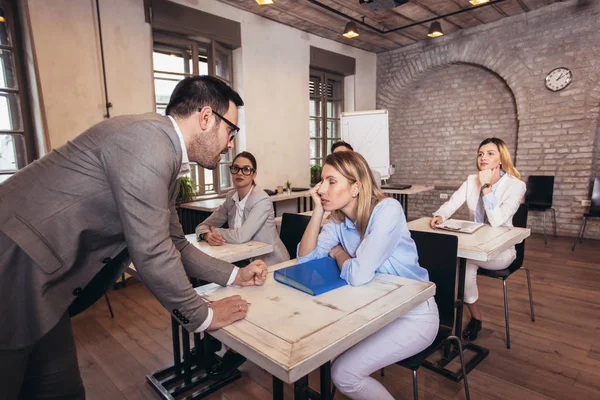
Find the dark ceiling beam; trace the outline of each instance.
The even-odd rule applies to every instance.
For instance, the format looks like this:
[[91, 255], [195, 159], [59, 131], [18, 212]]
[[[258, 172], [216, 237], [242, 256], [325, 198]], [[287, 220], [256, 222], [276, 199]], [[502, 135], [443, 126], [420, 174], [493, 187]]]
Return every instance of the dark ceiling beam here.
[[[410, 0], [410, 3], [414, 4], [418, 6], [432, 14], [435, 15], [440, 16], [436, 12], [431, 9], [417, 0]], [[462, 29], [462, 26], [459, 25], [446, 18], [442, 18], [449, 24], [454, 26], [458, 29]]]
[[387, 30], [382, 30], [378, 28], [365, 23], [357, 19], [347, 15], [336, 9], [326, 5], [318, 1], [314, 0], [306, 0], [309, 2], [316, 5], [321, 7], [329, 11], [342, 16], [346, 18], [370, 29], [378, 33], [382, 34], [386, 34], [404, 29], [415, 26], [424, 24], [451, 16], [460, 14], [466, 12], [468, 12], [488, 6], [497, 4], [505, 0], [492, 0], [491, 2], [478, 6], [464, 9], [425, 20], [416, 22], [403, 26]]
[[[460, 9], [466, 9], [461, 3], [456, 0], [450, 0]], [[481, 24], [482, 24], [485, 22], [479, 18], [475, 13], [474, 13], [470, 15], [475, 19]]]
[[500, 8], [501, 7], [497, 5], [493, 5], [493, 8], [503, 17], [508, 17], [509, 15]]

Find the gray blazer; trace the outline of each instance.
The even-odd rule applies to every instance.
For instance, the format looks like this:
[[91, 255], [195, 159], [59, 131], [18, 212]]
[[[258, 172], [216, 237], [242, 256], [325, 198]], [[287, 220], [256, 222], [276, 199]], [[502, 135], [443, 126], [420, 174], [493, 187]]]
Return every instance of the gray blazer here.
[[[275, 264], [289, 260], [290, 256], [285, 246], [279, 237], [274, 220], [274, 212], [273, 205], [269, 197], [261, 187], [255, 186], [249, 196], [246, 203], [241, 227], [236, 229], [232, 228], [228, 229], [219, 228], [214, 231], [221, 235], [227, 243], [243, 243], [253, 240], [273, 245], [274, 251], [259, 258], [269, 265]], [[230, 227], [234, 226], [236, 207], [233, 198], [236, 191], [232, 190], [227, 195], [224, 203], [196, 228], [196, 236], [208, 232], [210, 226], [221, 227], [226, 221]]]
[[52, 328], [74, 300], [85, 292], [86, 287], [99, 272], [126, 246], [141, 278], [161, 303], [189, 331], [195, 330], [205, 321], [208, 311], [206, 303], [196, 294], [188, 280], [189, 276], [226, 285], [234, 266], [208, 256], [197, 249], [185, 239], [175, 208], [179, 185], [177, 177], [182, 158], [181, 146], [170, 119], [153, 114], [115, 117], [95, 125], [76, 138], [23, 169], [0, 185], [0, 319], [4, 327], [0, 331], [0, 349], [16, 349], [32, 344]]

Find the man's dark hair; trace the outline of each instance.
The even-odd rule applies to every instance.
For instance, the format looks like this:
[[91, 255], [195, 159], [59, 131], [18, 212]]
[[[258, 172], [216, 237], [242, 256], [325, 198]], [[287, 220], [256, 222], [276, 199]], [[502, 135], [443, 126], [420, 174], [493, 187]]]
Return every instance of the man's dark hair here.
[[213, 110], [222, 115], [228, 111], [229, 107], [229, 101], [232, 101], [238, 108], [244, 105], [243, 101], [237, 92], [235, 91], [224, 82], [215, 77], [204, 75], [187, 77], [178, 83], [173, 92], [166, 110], [167, 115], [175, 116], [181, 118], [186, 118], [198, 110], [206, 106], [210, 106]]
[[348, 143], [344, 141], [338, 141], [334, 143], [333, 143], [331, 147], [331, 153], [333, 153], [336, 148], [341, 147], [345, 147], [351, 150], [352, 151], [354, 151], [353, 147]]

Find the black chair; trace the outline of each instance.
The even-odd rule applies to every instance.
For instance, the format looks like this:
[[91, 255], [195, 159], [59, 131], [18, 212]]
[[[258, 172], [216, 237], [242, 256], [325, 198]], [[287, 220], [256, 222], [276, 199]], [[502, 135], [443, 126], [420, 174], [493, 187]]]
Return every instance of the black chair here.
[[596, 177], [594, 181], [592, 193], [591, 204], [588, 213], [584, 214], [582, 224], [579, 231], [572, 248], [573, 252], [578, 240], [582, 243], [588, 218], [596, 217], [600, 217], [600, 177]]
[[[448, 341], [454, 341], [458, 347], [462, 370], [464, 387], [467, 400], [470, 398], [461, 340], [452, 334], [455, 323], [455, 307], [463, 307], [458, 302], [455, 294], [456, 266], [458, 243], [458, 238], [453, 235], [445, 235], [427, 232], [411, 231], [411, 235], [416, 244], [419, 257], [419, 264], [428, 271], [430, 281], [436, 284], [436, 290], [435, 299], [439, 310], [440, 324], [438, 333], [432, 344], [426, 349], [419, 353], [395, 364], [413, 370], [413, 383], [414, 399], [418, 400], [417, 371], [424, 361]], [[380, 374], [384, 374], [383, 368]]]
[[[478, 269], [478, 275], [499, 279], [503, 280], [504, 304], [505, 317], [506, 339], [506, 345], [510, 350], [510, 342], [509, 319], [508, 309], [507, 286], [506, 281], [510, 275], [517, 271], [522, 270], [526, 271], [529, 295], [531, 319], [533, 323], [535, 320], [534, 309], [532, 298], [532, 291], [530, 277], [530, 273], [528, 268], [522, 266], [524, 258], [525, 240], [515, 245], [516, 251], [516, 258], [510, 266], [501, 270], [489, 270], [481, 268]], [[513, 217], [513, 226], [518, 227], [525, 228], [527, 224], [528, 208], [528, 204], [521, 204]]]
[[544, 239], [547, 245], [546, 226], [546, 211], [551, 210], [553, 215], [554, 225], [554, 236], [557, 237], [556, 216], [555, 211], [552, 207], [554, 180], [554, 176], [529, 176], [527, 184], [527, 188], [525, 196], [525, 202], [529, 207], [530, 211], [543, 211], [543, 217]]
[[280, 238], [284, 244], [289, 254], [291, 259], [297, 258], [297, 246], [301, 239], [307, 226], [310, 221], [311, 217], [306, 215], [290, 213], [284, 213], [282, 216], [282, 220], [280, 234]]

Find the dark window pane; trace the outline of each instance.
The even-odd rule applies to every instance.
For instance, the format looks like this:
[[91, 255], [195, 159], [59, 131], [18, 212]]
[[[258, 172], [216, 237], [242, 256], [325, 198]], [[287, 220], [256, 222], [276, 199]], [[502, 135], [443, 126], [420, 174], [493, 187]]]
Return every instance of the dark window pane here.
[[8, 27], [8, 23], [6, 20], [4, 11], [4, 7], [0, 7], [0, 45], [11, 45], [11, 41]]
[[0, 88], [6, 88], [17, 89], [17, 85], [16, 74], [13, 65], [14, 65], [12, 52], [8, 50], [0, 49]]

